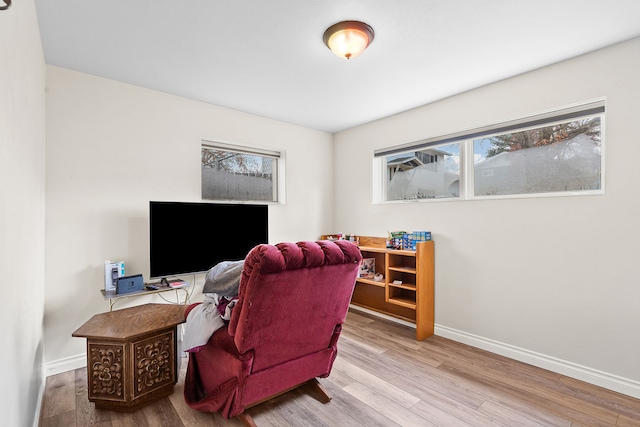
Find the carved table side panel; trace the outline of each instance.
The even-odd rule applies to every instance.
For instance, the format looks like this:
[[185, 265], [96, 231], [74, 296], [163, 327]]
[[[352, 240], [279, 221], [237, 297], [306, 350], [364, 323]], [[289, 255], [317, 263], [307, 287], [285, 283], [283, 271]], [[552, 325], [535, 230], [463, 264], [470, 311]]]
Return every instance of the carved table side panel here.
[[132, 343], [133, 365], [133, 400], [166, 386], [172, 386], [175, 382], [175, 356], [174, 352], [175, 346], [174, 330], [170, 330]]
[[89, 399], [99, 399], [125, 402], [126, 398], [125, 371], [124, 361], [125, 345], [116, 343], [100, 343], [90, 342], [87, 344], [88, 350], [88, 367]]

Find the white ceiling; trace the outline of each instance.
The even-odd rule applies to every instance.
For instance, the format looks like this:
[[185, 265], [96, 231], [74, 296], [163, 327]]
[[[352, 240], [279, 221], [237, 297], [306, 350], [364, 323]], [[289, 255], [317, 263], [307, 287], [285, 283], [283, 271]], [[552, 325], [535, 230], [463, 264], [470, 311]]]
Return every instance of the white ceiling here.
[[[46, 63], [286, 122], [333, 133], [639, 36], [640, 32], [640, 0], [200, 0], [171, 1], [165, 0], [35, 0]], [[338, 58], [322, 43], [324, 29], [341, 20], [361, 20], [372, 26], [376, 34], [373, 43], [360, 57], [349, 60]]]

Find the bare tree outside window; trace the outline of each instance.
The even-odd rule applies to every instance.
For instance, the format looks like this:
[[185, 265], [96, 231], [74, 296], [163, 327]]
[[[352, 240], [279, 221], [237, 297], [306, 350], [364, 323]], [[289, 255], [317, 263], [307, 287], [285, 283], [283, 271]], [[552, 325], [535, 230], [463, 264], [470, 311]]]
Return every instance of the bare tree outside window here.
[[600, 117], [567, 122], [474, 140], [474, 196], [484, 196], [549, 193], [554, 192], [576, 192], [588, 190], [599, 190], [601, 186], [601, 146]]
[[583, 134], [589, 137], [593, 142], [595, 147], [599, 148], [601, 140], [600, 133], [600, 116], [595, 118], [579, 120], [524, 131], [493, 136], [489, 140], [492, 146], [487, 151], [486, 157], [491, 157], [504, 152], [513, 152], [518, 150], [549, 145], [559, 142], [571, 139], [579, 135]]
[[213, 200], [269, 201], [267, 202], [277, 201], [277, 158], [265, 155], [234, 151], [213, 147], [203, 146], [201, 151], [202, 185], [202, 198]]

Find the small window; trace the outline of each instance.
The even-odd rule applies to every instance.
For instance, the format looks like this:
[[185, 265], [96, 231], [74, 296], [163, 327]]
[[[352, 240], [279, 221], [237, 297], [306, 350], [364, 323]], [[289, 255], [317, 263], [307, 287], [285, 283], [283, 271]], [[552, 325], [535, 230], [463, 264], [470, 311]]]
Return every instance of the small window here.
[[603, 151], [604, 100], [596, 100], [587, 103], [448, 135], [376, 150], [374, 198], [376, 202], [430, 199], [466, 200], [484, 198], [527, 197], [557, 195], [602, 194], [604, 189]]
[[450, 198], [460, 197], [459, 181], [460, 175], [459, 157], [460, 143], [437, 146], [433, 146], [420, 150], [406, 152], [385, 157], [387, 177], [387, 201], [404, 200]]
[[278, 172], [281, 154], [277, 152], [238, 146], [222, 143], [207, 142], [202, 144], [201, 155], [202, 187], [202, 199], [219, 200], [279, 202]]

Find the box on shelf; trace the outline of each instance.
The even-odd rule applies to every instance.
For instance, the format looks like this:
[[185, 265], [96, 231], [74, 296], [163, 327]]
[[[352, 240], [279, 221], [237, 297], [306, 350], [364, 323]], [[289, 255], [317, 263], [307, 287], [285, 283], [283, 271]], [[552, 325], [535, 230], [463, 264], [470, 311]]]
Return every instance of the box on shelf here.
[[125, 276], [125, 265], [123, 261], [113, 261], [105, 260], [104, 263], [105, 280], [105, 284], [104, 291], [116, 291], [118, 278]]
[[331, 241], [346, 240], [358, 245], [360, 244], [360, 237], [353, 234], [349, 234], [337, 233], [339, 234], [322, 236], [321, 238]]
[[406, 248], [409, 248], [414, 251], [416, 250], [416, 246], [417, 242], [430, 241], [431, 239], [431, 232], [427, 231], [413, 231], [410, 236], [408, 240], [409, 240], [409, 246]]
[[387, 248], [394, 249], [399, 249], [410, 250], [415, 251], [417, 242], [430, 241], [431, 239], [431, 232], [427, 231], [414, 231], [410, 233], [404, 232], [393, 232], [389, 233], [389, 237], [387, 245]]
[[360, 265], [358, 276], [360, 278], [364, 278], [373, 279], [375, 275], [375, 258], [363, 258]]
[[387, 247], [387, 248], [392, 249], [403, 249], [403, 239], [407, 232], [403, 231], [394, 231], [392, 232], [388, 232]]

